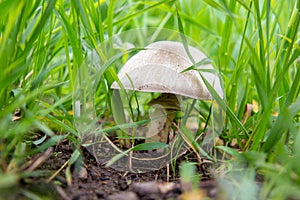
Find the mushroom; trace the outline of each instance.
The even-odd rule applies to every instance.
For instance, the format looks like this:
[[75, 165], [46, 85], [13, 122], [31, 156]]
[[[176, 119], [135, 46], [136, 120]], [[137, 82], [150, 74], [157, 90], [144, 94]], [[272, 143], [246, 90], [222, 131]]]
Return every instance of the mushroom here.
[[[200, 51], [192, 46], [188, 46], [188, 54], [183, 44], [183, 43], [172, 41], [159, 41], [149, 45], [142, 50], [127, 61], [118, 74], [119, 79], [125, 89], [146, 92], [157, 92], [162, 93], [162, 96], [150, 102], [155, 108], [153, 112], [149, 114], [152, 120], [148, 125], [144, 137], [151, 138], [155, 141], [167, 142], [167, 138], [166, 133], [170, 127], [172, 119], [169, 118], [168, 112], [180, 109], [179, 101], [176, 95], [188, 97], [199, 100], [209, 99], [213, 98], [205, 85], [198, 71], [192, 70], [183, 71], [194, 64], [189, 57], [193, 57], [194, 63], [198, 63], [207, 57]], [[214, 69], [211, 64], [205, 64], [198, 67], [198, 69], [205, 69], [201, 73], [202, 75], [221, 97], [223, 97], [223, 92], [221, 88], [219, 76], [209, 71]], [[118, 83], [114, 82], [111, 87], [113, 89], [120, 89]], [[153, 120], [159, 116], [165, 116], [157, 120]]]

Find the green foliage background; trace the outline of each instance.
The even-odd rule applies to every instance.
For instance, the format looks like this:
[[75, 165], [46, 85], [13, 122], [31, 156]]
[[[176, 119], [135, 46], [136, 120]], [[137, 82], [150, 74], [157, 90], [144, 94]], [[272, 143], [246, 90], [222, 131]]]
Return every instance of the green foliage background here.
[[[259, 196], [263, 199], [283, 199], [300, 196], [300, 171], [299, 120], [300, 100], [299, 95], [300, 81], [299, 58], [300, 48], [299, 44], [300, 2], [296, 0], [251, 0], [172, 0], [166, 1], [106, 0], [51, 0], [47, 1], [37, 0], [30, 1], [22, 0], [0, 0], [0, 7], [0, 186], [2, 190], [18, 185], [18, 181], [25, 176], [22, 167], [28, 157], [44, 150], [65, 138], [79, 145], [78, 133], [74, 127], [72, 111], [72, 96], [78, 71], [87, 55], [87, 47], [95, 49], [98, 54], [102, 53], [98, 44], [118, 33], [131, 29], [152, 27], [178, 30], [177, 11], [182, 21], [184, 33], [199, 43], [205, 53], [213, 60], [223, 79], [226, 98], [222, 102], [226, 111], [226, 117], [223, 136], [229, 144], [235, 138], [238, 142], [238, 147], [246, 153], [238, 153], [233, 148], [219, 147], [224, 151], [236, 157], [238, 161], [263, 174], [266, 177]], [[247, 104], [258, 106], [257, 110], [246, 120], [244, 113]], [[113, 80], [109, 70], [105, 74], [105, 80], [110, 84]], [[109, 89], [104, 87], [102, 95], [109, 93]], [[252, 177], [245, 176], [248, 181], [255, 175], [249, 172]], [[103, 98], [100, 103], [106, 104], [107, 99]], [[227, 168], [235, 161], [228, 161]], [[222, 172], [225, 177], [231, 173]]]

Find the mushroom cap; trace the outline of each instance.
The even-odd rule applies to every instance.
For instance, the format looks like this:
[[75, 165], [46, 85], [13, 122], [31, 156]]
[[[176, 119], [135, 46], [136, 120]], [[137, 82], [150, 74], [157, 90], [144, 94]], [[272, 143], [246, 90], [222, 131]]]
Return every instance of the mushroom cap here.
[[[119, 79], [125, 89], [148, 92], [170, 93], [198, 99], [211, 99], [211, 95], [204, 83], [198, 71], [191, 70], [181, 73], [184, 70], [193, 65], [182, 43], [173, 41], [161, 41], [152, 43], [139, 52], [127, 61], [118, 74]], [[219, 77], [215, 74], [211, 72], [207, 72], [207, 70], [213, 70], [213, 66], [210, 64], [206, 64], [198, 67], [198, 69], [205, 69], [206, 71], [201, 72], [202, 76], [211, 84], [219, 95], [219, 96], [223, 97], [223, 90], [222, 90]], [[189, 51], [196, 64], [207, 57], [200, 51], [192, 46], [188, 46]], [[120, 89], [119, 85], [115, 81], [110, 88], [115, 89]]]

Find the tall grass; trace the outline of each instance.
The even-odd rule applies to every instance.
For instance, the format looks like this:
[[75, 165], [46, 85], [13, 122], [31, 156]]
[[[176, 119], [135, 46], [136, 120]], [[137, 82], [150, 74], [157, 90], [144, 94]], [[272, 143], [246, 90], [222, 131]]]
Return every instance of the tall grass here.
[[[42, 151], [48, 147], [55, 144], [58, 140], [65, 136], [59, 136], [60, 133], [66, 133], [66, 127], [72, 129], [71, 115], [67, 112], [71, 110], [71, 97], [70, 92], [72, 88], [68, 87], [69, 81], [69, 76], [66, 69], [64, 52], [62, 50], [62, 45], [56, 45], [62, 43], [60, 28], [57, 23], [59, 21], [55, 17], [54, 12], [56, 1], [45, 2], [41, 1], [1, 1], [1, 7], [0, 56], [1, 68], [2, 74], [0, 78], [0, 103], [0, 120], [1, 124], [0, 133], [1, 152], [0, 155], [1, 171], [0, 175], [1, 183], [1, 190], [18, 183], [18, 180], [22, 177], [21, 168], [26, 161], [26, 157], [35, 152]], [[37, 150], [35, 144], [43, 143], [47, 137], [54, 138], [41, 148]], [[57, 126], [54, 120], [47, 118], [48, 115], [55, 116], [56, 121], [64, 122], [64, 126]]]
[[[299, 49], [300, 2], [296, 0], [284, 1], [207, 0], [203, 1], [174, 0], [166, 1], [114, 1], [97, 0], [43, 1], [8, 0], [0, 2], [0, 67], [2, 74], [0, 78], [0, 190], [15, 185], [22, 176], [21, 166], [26, 162], [26, 157], [46, 149], [65, 137], [74, 142], [79, 142], [80, 138], [74, 126], [72, 111], [72, 96], [76, 86], [77, 75], [91, 48], [100, 56], [103, 51], [98, 44], [118, 33], [135, 28], [157, 27], [178, 30], [177, 11], [180, 16], [185, 34], [199, 43], [203, 51], [212, 59], [224, 82], [225, 100], [220, 100], [226, 113], [226, 117], [221, 137], [229, 147], [236, 139], [238, 147], [243, 153], [237, 153], [231, 148], [219, 147], [224, 151], [237, 157], [240, 162], [251, 164], [252, 168], [265, 176], [265, 183], [262, 188], [261, 197], [273, 199], [293, 197], [299, 194], [299, 180], [300, 172], [297, 166], [300, 162], [299, 141], [299, 113], [300, 107], [299, 90], [300, 86]], [[111, 68], [104, 72], [100, 90], [98, 90], [97, 105], [106, 107], [110, 99], [111, 93], [106, 84], [110, 85], [114, 80], [116, 69]], [[258, 108], [251, 111], [249, 116], [245, 109], [251, 105]], [[145, 39], [141, 33], [137, 40], [142, 41]], [[290, 186], [293, 190], [284, 190]]]

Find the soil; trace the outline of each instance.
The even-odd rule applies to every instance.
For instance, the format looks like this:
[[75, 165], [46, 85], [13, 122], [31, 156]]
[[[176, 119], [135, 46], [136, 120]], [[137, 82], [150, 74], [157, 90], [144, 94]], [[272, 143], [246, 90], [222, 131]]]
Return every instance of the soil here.
[[[189, 186], [182, 184], [179, 177], [179, 171], [178, 166], [185, 160], [193, 161], [195, 158], [192, 153], [188, 152], [176, 161], [176, 166], [174, 172], [170, 166], [168, 178], [167, 167], [146, 173], [139, 173], [121, 172], [105, 166], [105, 164], [97, 163], [95, 159], [85, 148], [81, 148], [82, 154], [82, 165], [74, 164], [68, 168], [68, 161], [71, 157], [73, 149], [67, 140], [52, 148], [48, 158], [34, 171], [38, 175], [35, 177], [31, 176], [22, 178], [19, 186], [22, 190], [14, 193], [11, 199], [23, 199], [24, 196], [37, 195], [46, 197], [41, 199], [85, 200], [102, 199], [118, 200], [119, 199], [135, 200], [166, 199], [191, 199], [191, 194], [193, 199], [203, 199], [205, 196], [212, 200], [217, 198], [217, 184], [209, 174], [209, 170], [204, 168], [204, 166], [198, 166], [198, 172], [201, 176], [201, 180], [197, 191], [192, 193], [188, 190]], [[55, 173], [57, 173], [53, 178], [49, 178]], [[33, 193], [25, 193], [30, 190]]]

